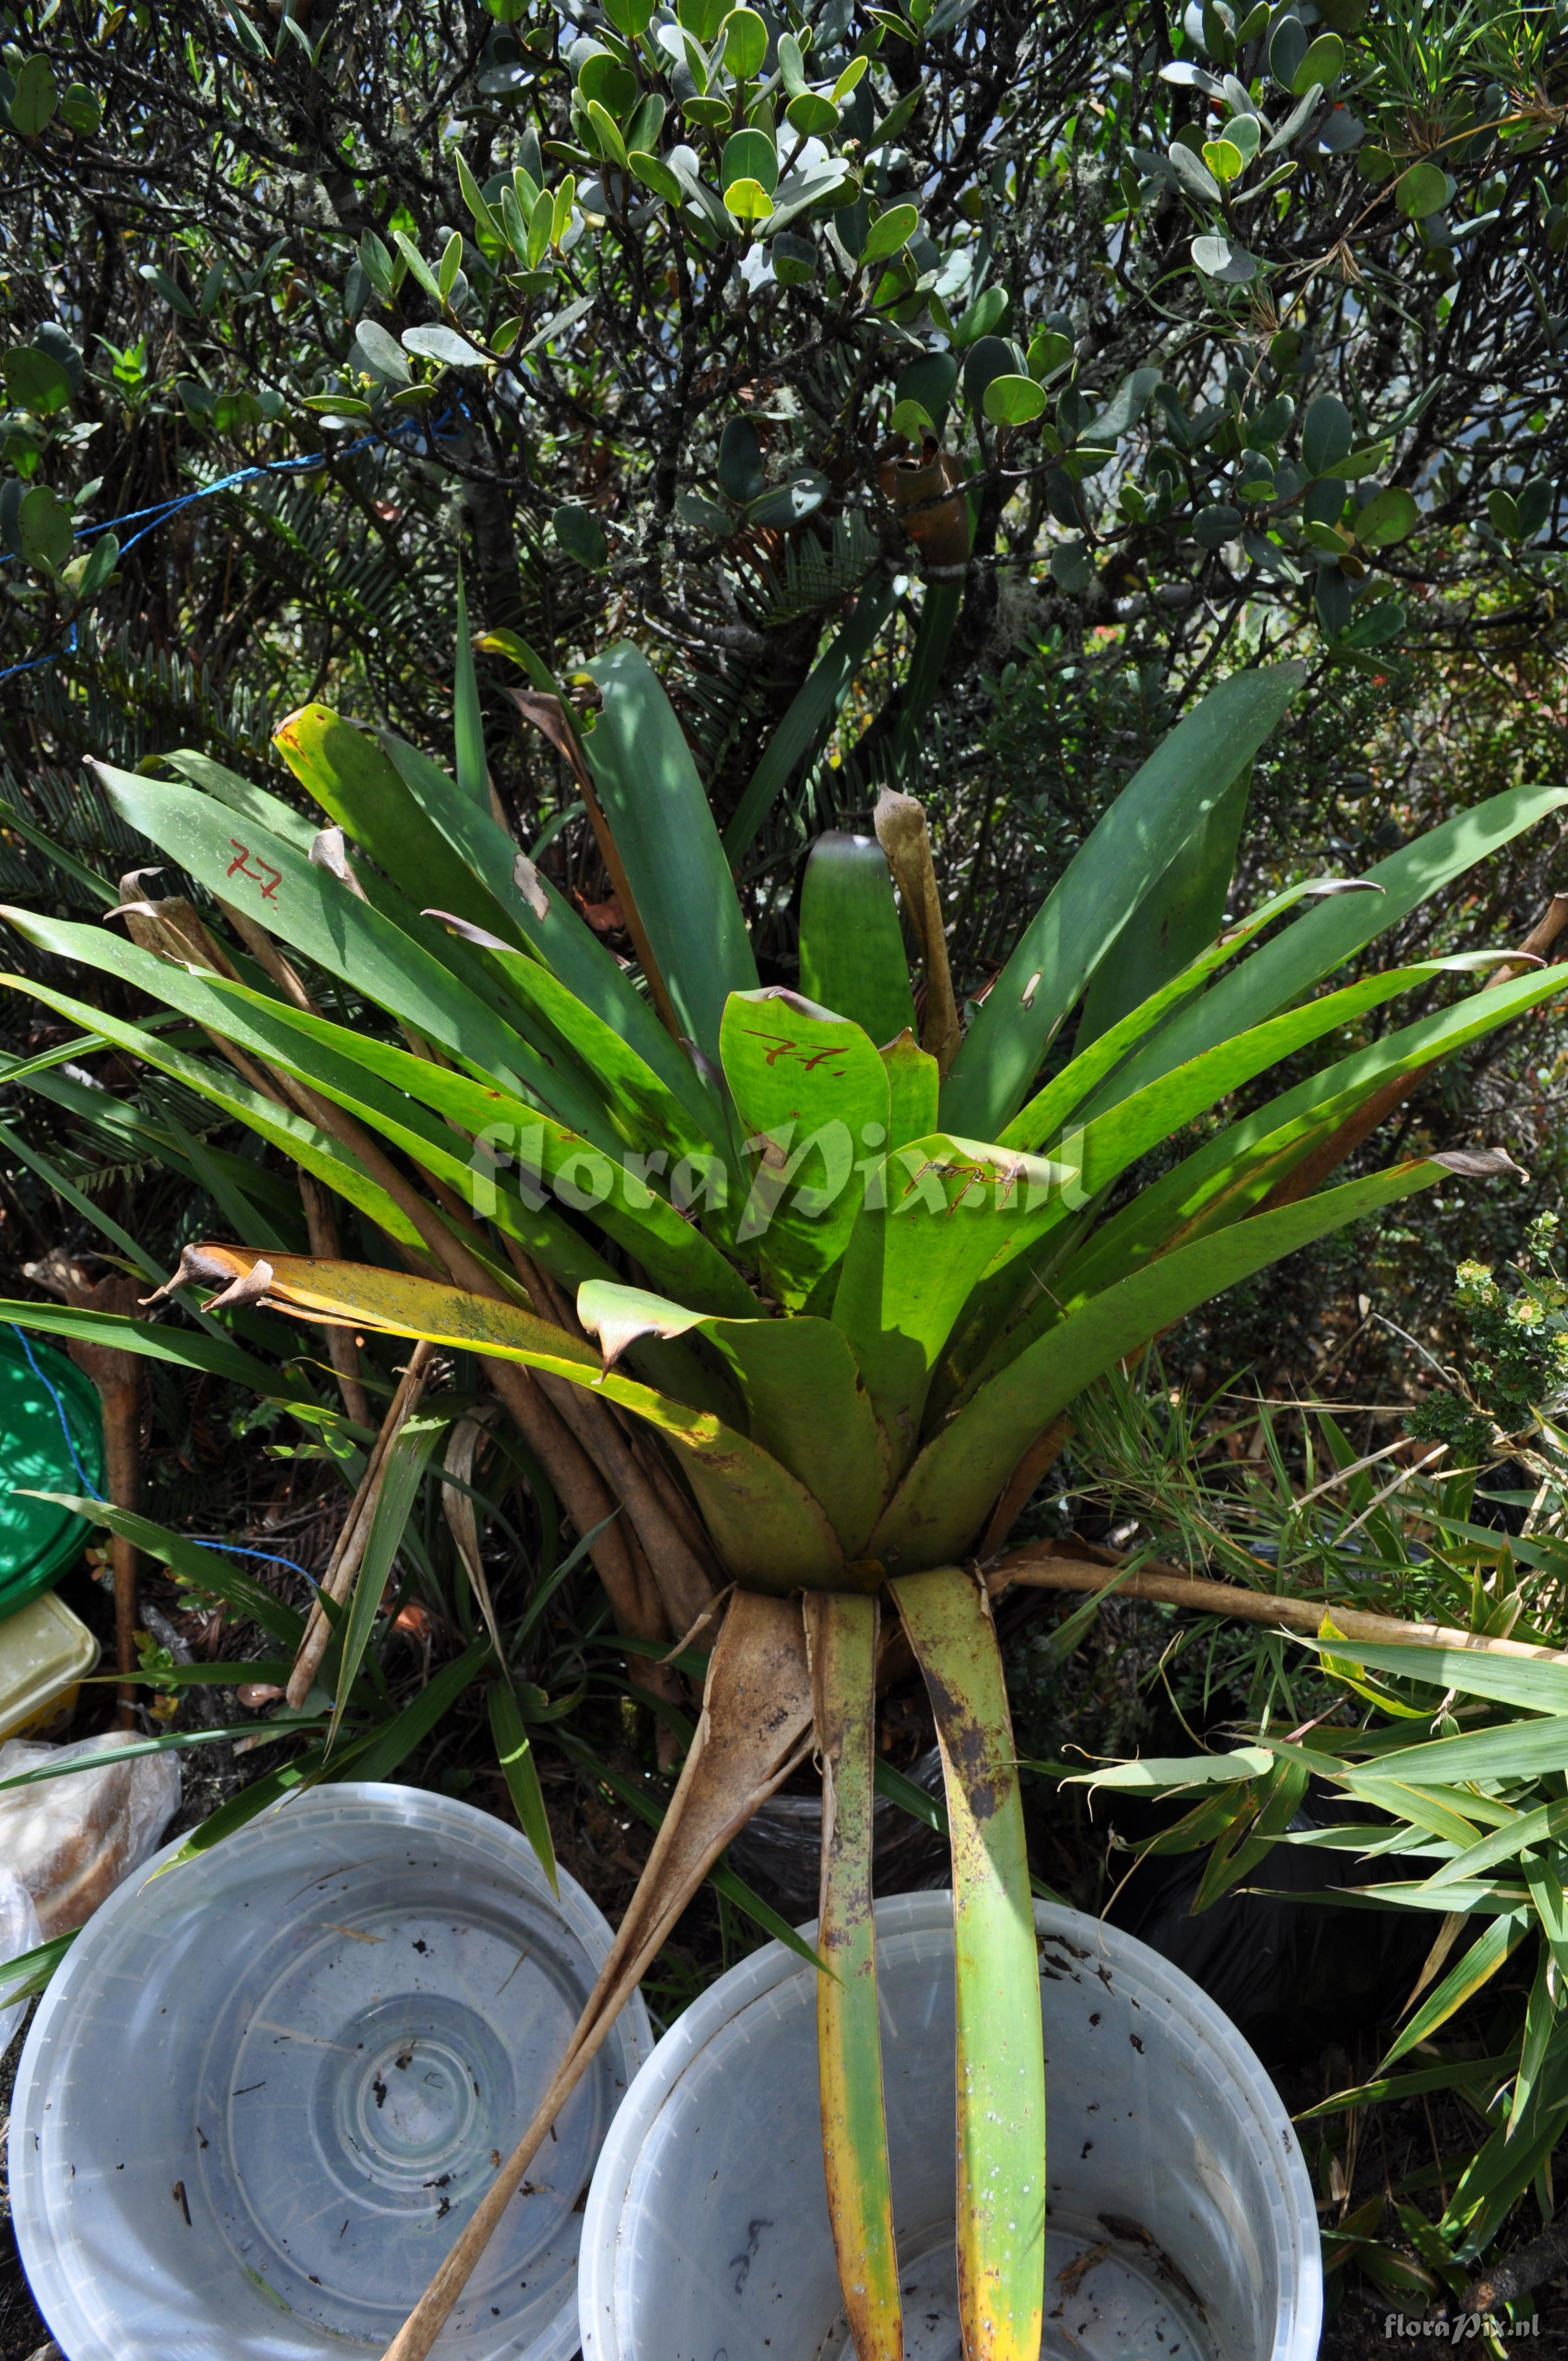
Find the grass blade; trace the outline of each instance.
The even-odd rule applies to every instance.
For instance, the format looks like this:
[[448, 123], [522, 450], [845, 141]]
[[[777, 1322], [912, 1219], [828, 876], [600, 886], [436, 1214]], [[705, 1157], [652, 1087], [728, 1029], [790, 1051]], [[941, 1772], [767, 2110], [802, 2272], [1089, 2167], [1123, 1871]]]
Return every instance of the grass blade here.
[[554, 1894], [559, 1894], [557, 1864], [543, 1790], [522, 1716], [510, 1682], [504, 1679], [491, 1683], [488, 1694], [489, 1723], [499, 1762], [521, 1829], [529, 1840]]

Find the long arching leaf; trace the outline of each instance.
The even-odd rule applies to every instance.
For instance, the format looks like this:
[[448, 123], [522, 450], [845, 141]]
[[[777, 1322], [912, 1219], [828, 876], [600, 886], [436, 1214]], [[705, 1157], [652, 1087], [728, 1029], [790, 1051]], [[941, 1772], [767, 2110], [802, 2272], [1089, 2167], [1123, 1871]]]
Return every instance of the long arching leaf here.
[[1100, 965], [1085, 995], [1075, 1046], [1086, 1048], [1182, 970], [1221, 931], [1253, 774], [1250, 763], [1241, 770], [1139, 905], [1118, 940], [1116, 957]]
[[1490, 798], [1418, 837], [1365, 872], [1366, 880], [1383, 889], [1377, 899], [1347, 896], [1323, 903], [1298, 919], [1172, 1020], [1116, 1079], [1118, 1096], [1266, 1017], [1307, 990], [1381, 933], [1398, 925], [1416, 906], [1568, 800], [1568, 788], [1522, 785]]
[[242, 838], [228, 812], [203, 795], [99, 766], [107, 794], [118, 813], [205, 886], [459, 1060], [515, 1089], [521, 1085], [576, 1129], [593, 1135], [603, 1116], [589, 1082], [544, 1060], [494, 1005], [501, 996], [480, 965], [481, 956], [411, 909], [394, 919], [326, 868], [267, 831], [247, 824]]
[[943, 1091], [942, 1119], [946, 1126], [970, 1137], [995, 1139], [1025, 1097], [1047, 1044], [1133, 916], [1147, 889], [1198, 829], [1277, 722], [1304, 675], [1299, 664], [1236, 674], [1214, 689], [1166, 739], [1116, 798], [1022, 936], [976, 1016]]
[[729, 994], [757, 989], [758, 978], [743, 915], [701, 782], [676, 716], [655, 674], [637, 649], [622, 642], [587, 666], [603, 694], [603, 709], [583, 742], [605, 814], [652, 949], [683, 1031], [717, 1062], [720, 1021]]
[[818, 2063], [825, 2172], [839, 2277], [858, 2361], [903, 2361], [903, 2332], [883, 2089], [872, 1887], [873, 1809], [878, 1600], [817, 1592], [805, 1601], [817, 1743], [823, 1776], [821, 1871], [817, 1946], [827, 1969], [817, 1980]]
[[577, 1312], [584, 1328], [599, 1338], [607, 1362], [645, 1335], [672, 1339], [698, 1328], [723, 1357], [739, 1383], [751, 1437], [802, 1481], [826, 1510], [849, 1557], [858, 1556], [880, 1512], [888, 1488], [889, 1456], [851, 1348], [839, 1329], [823, 1319], [707, 1318], [675, 1302], [618, 1284], [594, 1280], [578, 1290]]
[[265, 1265], [264, 1304], [306, 1318], [346, 1321], [384, 1333], [424, 1338], [451, 1349], [507, 1358], [600, 1393], [653, 1426], [677, 1454], [720, 1557], [730, 1575], [759, 1588], [783, 1593], [800, 1587], [869, 1587], [873, 1577], [847, 1582], [843, 1554], [823, 1509], [801, 1483], [760, 1446], [705, 1413], [603, 1367], [600, 1356], [582, 1341], [517, 1306], [433, 1281], [364, 1265], [295, 1257], [263, 1258], [247, 1250], [207, 1242], [187, 1249], [182, 1278], [228, 1284]]
[[806, 862], [802, 887], [799, 938], [801, 991], [806, 997], [860, 1025], [878, 1046], [890, 1044], [916, 1025], [906, 956], [886, 857], [875, 838], [832, 831], [818, 838]]
[[1465, 1159], [1436, 1157], [1414, 1159], [1272, 1213], [1258, 1215], [1170, 1253], [1091, 1299], [981, 1387], [920, 1453], [868, 1547], [893, 1573], [959, 1557], [970, 1546], [1023, 1452], [1082, 1389], [1190, 1310], [1253, 1272], [1340, 1226], [1434, 1183]]
[[958, 2260], [960, 2316], [965, 2361], [1039, 2361], [1042, 2331], [1046, 2196], [1046, 2097], [1038, 1962], [1019, 1779], [1003, 1673], [985, 1587], [975, 1576], [953, 1565], [894, 1581], [892, 1588], [931, 1698], [941, 1751], [952, 1848], [957, 2018]]
[[1323, 1136], [1359, 1106], [1383, 1081], [1459, 1049], [1565, 989], [1561, 972], [1549, 969], [1487, 988], [1383, 1038], [1330, 1066], [1210, 1138], [1105, 1222], [1068, 1266], [1060, 1279], [1065, 1300], [1099, 1291], [1177, 1237], [1196, 1236], [1250, 1210]]

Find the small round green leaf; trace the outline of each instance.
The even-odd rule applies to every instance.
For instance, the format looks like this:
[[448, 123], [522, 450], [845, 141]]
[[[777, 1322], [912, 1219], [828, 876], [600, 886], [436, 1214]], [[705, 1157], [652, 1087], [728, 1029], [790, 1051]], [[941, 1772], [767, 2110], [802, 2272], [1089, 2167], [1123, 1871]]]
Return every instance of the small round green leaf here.
[[1366, 547], [1390, 546], [1409, 537], [1419, 523], [1419, 508], [1411, 494], [1402, 488], [1392, 487], [1376, 493], [1356, 515], [1354, 528], [1357, 539]]
[[98, 130], [102, 122], [102, 108], [96, 96], [82, 83], [73, 82], [68, 86], [60, 101], [60, 112], [62, 120], [71, 130], [84, 136], [90, 136]]
[[1219, 184], [1203, 161], [1182, 140], [1172, 141], [1167, 152], [1168, 160], [1188, 193], [1211, 203], [1217, 202], [1221, 193]]
[[604, 0], [605, 13], [619, 31], [629, 39], [633, 39], [644, 33], [652, 21], [653, 14], [653, 0]]
[[1487, 492], [1486, 506], [1489, 519], [1496, 531], [1506, 539], [1517, 541], [1522, 538], [1519, 512], [1513, 496], [1501, 488], [1495, 488]]
[[8, 109], [10, 125], [24, 137], [38, 137], [52, 120], [60, 104], [59, 92], [49, 60], [37, 53], [26, 59], [16, 74], [16, 87]]
[[1365, 648], [1385, 644], [1400, 637], [1406, 629], [1408, 615], [1405, 606], [1398, 599], [1382, 599], [1369, 609], [1351, 625], [1349, 636], [1354, 646]]
[[401, 343], [406, 350], [450, 367], [484, 367], [487, 357], [466, 338], [441, 324], [424, 324], [402, 332]]
[[964, 363], [963, 377], [965, 398], [971, 408], [981, 408], [986, 389], [994, 378], [1006, 374], [1024, 374], [1025, 364], [1016, 346], [1010, 340], [993, 335], [981, 337], [970, 348]]
[[1240, 149], [1227, 137], [1204, 142], [1202, 153], [1203, 161], [1215, 181], [1223, 186], [1237, 179], [1245, 168], [1245, 160]]
[[807, 468], [784, 484], [765, 492], [750, 506], [749, 513], [753, 523], [774, 530], [787, 530], [803, 522], [821, 507], [832, 490], [827, 477]]
[[1243, 113], [1232, 115], [1224, 126], [1223, 138], [1241, 152], [1245, 163], [1250, 163], [1255, 156], [1260, 143], [1263, 126], [1255, 115]]
[[71, 397], [70, 377], [60, 360], [29, 346], [17, 346], [0, 357], [0, 368], [10, 401], [38, 417], [48, 416], [66, 406]]
[[1075, 351], [1071, 339], [1058, 330], [1040, 328], [1030, 341], [1027, 357], [1029, 371], [1041, 383], [1048, 382], [1071, 362]]
[[604, 530], [596, 514], [580, 503], [565, 503], [555, 508], [551, 521], [557, 544], [567, 556], [588, 570], [602, 570], [609, 562], [609, 547]]
[[908, 361], [900, 370], [894, 385], [895, 404], [912, 403], [935, 423], [943, 417], [957, 383], [958, 363], [950, 352], [923, 354]]
[[746, 417], [735, 417], [727, 422], [720, 436], [717, 469], [720, 488], [729, 500], [744, 504], [759, 497], [763, 489], [764, 476], [762, 445], [755, 425]]
[[768, 40], [767, 26], [762, 16], [748, 6], [733, 9], [724, 22], [724, 64], [737, 79], [747, 79], [759, 74], [765, 59]]
[[62, 577], [74, 598], [81, 603], [86, 603], [111, 581], [119, 554], [119, 544], [113, 533], [105, 533], [99, 537], [89, 552], [69, 563], [63, 569]]
[[839, 110], [830, 99], [816, 92], [807, 91], [790, 99], [784, 110], [786, 118], [792, 128], [804, 136], [821, 136], [833, 129], [839, 121]]
[[585, 59], [578, 76], [578, 89], [585, 102], [597, 101], [617, 120], [627, 118], [639, 102], [639, 86], [635, 76], [607, 51], [597, 50]]
[[74, 537], [71, 511], [49, 488], [39, 484], [24, 495], [16, 513], [16, 532], [23, 555], [32, 565], [53, 572], [68, 559]]
[[742, 178], [726, 187], [723, 193], [726, 208], [740, 220], [766, 220], [773, 211], [773, 198], [755, 179]]
[[1307, 408], [1302, 427], [1302, 457], [1309, 473], [1315, 478], [1329, 474], [1353, 447], [1354, 436], [1353, 421], [1344, 404], [1332, 395], [1323, 394], [1316, 398]]
[[748, 181], [757, 183], [770, 197], [777, 185], [778, 159], [774, 140], [762, 128], [746, 128], [736, 132], [725, 142], [720, 165], [720, 184], [727, 189], [738, 181]]
[[967, 308], [954, 326], [951, 340], [954, 347], [959, 349], [972, 346], [980, 339], [992, 334], [1002, 324], [1009, 310], [1010, 297], [1006, 289], [993, 286], [982, 291]]
[[670, 204], [679, 204], [684, 193], [681, 184], [674, 171], [657, 157], [634, 149], [628, 156], [629, 169], [640, 181]]
[[1316, 83], [1328, 89], [1343, 71], [1344, 44], [1338, 35], [1327, 31], [1312, 40], [1291, 77], [1289, 86], [1293, 94], [1301, 96]]
[[677, 519], [691, 529], [718, 538], [729, 537], [736, 528], [729, 513], [693, 489], [678, 494], [674, 506]]
[[1401, 175], [1395, 187], [1395, 199], [1401, 212], [1411, 219], [1421, 219], [1440, 211], [1448, 201], [1448, 177], [1439, 166], [1423, 159], [1411, 166]]
[[1294, 89], [1296, 75], [1308, 52], [1308, 36], [1298, 16], [1283, 16], [1277, 26], [1268, 48], [1268, 70], [1273, 79], [1287, 89]]
[[597, 146], [600, 156], [619, 166], [626, 165], [626, 150], [620, 128], [607, 108], [598, 100], [589, 100], [586, 111], [592, 136], [590, 145]]
[[1193, 534], [1201, 546], [1215, 551], [1235, 537], [1242, 530], [1244, 521], [1241, 512], [1230, 503], [1210, 503], [1199, 511], [1193, 522]]
[[1087, 589], [1092, 577], [1092, 567], [1086, 544], [1081, 539], [1061, 544], [1053, 551], [1049, 562], [1049, 572], [1059, 588], [1071, 594], [1080, 593]]
[[1227, 285], [1245, 285], [1256, 275], [1257, 259], [1244, 247], [1223, 236], [1206, 236], [1193, 240], [1191, 249], [1194, 264], [1200, 270]]
[[994, 424], [1012, 427], [1025, 424], [1038, 417], [1045, 409], [1047, 397], [1041, 386], [1028, 376], [1004, 373], [992, 378], [986, 387], [982, 401], [984, 414]]
[[900, 251], [918, 227], [920, 218], [914, 204], [904, 203], [888, 208], [872, 225], [860, 258], [864, 264], [888, 257]]
[[791, 286], [806, 284], [815, 277], [817, 265], [817, 248], [812, 239], [784, 230], [772, 238], [769, 250], [775, 278], [781, 285]]
[[1516, 504], [1519, 512], [1522, 536], [1532, 538], [1551, 518], [1555, 503], [1555, 487], [1549, 478], [1535, 478], [1526, 484], [1518, 495]]
[[402, 347], [382, 325], [373, 320], [359, 322], [350, 351], [350, 363], [354, 361], [356, 346], [366, 366], [366, 371], [396, 385], [406, 385], [411, 382], [411, 372]]
[[911, 444], [920, 445], [926, 436], [933, 433], [933, 422], [927, 412], [917, 401], [907, 399], [895, 402], [891, 420], [892, 431]]

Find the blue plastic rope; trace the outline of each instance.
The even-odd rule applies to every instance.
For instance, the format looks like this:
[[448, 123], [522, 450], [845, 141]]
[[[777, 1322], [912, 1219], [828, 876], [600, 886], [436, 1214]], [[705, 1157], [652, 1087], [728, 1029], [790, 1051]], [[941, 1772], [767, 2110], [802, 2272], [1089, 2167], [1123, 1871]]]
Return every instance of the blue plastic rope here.
[[221, 1551], [232, 1556], [256, 1558], [267, 1563], [283, 1566], [300, 1575], [314, 1588], [320, 1588], [319, 1580], [305, 1568], [283, 1556], [256, 1549], [237, 1546], [220, 1537], [203, 1537], [182, 1534], [181, 1539], [188, 1540], [202, 1547]]
[[65, 1405], [57, 1389], [37, 1360], [26, 1332], [16, 1323], [10, 1323], [12, 1329], [21, 1344], [29, 1368], [49, 1395], [54, 1406], [71, 1460], [78, 1478], [90, 1497], [102, 1503], [106, 1497], [93, 1481], [82, 1461], [71, 1428]]
[[[21, 1345], [30, 1370], [48, 1393], [55, 1409], [75, 1475], [89, 1496], [98, 1502], [106, 1504], [106, 1496], [96, 1487], [82, 1463], [72, 1434], [66, 1408], [60, 1392], [37, 1360], [25, 1330], [16, 1323], [8, 1323]], [[220, 1538], [186, 1535], [196, 1546], [221, 1551], [234, 1556], [254, 1558], [282, 1566], [300, 1575], [314, 1588], [319, 1588], [318, 1579], [297, 1563], [275, 1554], [238, 1546]]]
[[[101, 522], [89, 523], [77, 527], [72, 538], [95, 538], [122, 526], [150, 520], [120, 548], [122, 557], [164, 522], [196, 501], [273, 473], [306, 470], [323, 465], [329, 457], [346, 458], [379, 443], [392, 449], [410, 438], [417, 444], [441, 437], [454, 416], [462, 417], [462, 404], [455, 405], [425, 428], [411, 421], [390, 434], [369, 434], [331, 454], [326, 452], [253, 465], [171, 500]], [[59, 661], [58, 652], [0, 669], [0, 682]], [[65, 653], [74, 650], [76, 636], [73, 625]], [[11, 562], [7, 554], [0, 554], [0, 563]]]

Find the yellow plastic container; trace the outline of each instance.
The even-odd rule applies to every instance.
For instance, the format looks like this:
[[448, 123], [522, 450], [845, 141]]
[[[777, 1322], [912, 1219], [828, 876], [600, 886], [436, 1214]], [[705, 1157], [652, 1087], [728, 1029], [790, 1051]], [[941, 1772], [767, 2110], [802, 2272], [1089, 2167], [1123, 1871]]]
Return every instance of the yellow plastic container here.
[[100, 1653], [99, 1642], [82, 1620], [51, 1592], [43, 1594], [0, 1622], [0, 1741], [26, 1731], [40, 1732], [67, 1718], [76, 1703], [81, 1680], [95, 1667]]

